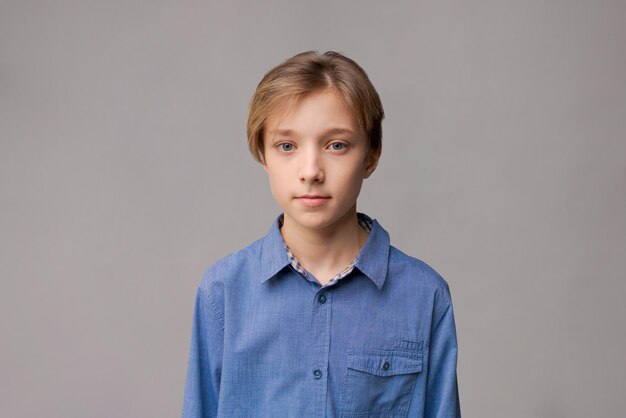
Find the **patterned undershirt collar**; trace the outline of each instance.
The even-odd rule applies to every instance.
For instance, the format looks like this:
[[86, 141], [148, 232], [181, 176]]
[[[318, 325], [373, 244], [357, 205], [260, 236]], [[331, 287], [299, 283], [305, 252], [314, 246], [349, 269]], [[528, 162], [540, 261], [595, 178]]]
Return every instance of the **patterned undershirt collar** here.
[[[302, 266], [285, 242], [283, 238], [282, 240], [283, 246], [285, 247], [291, 266], [304, 277], [307, 279], [308, 273]], [[358, 258], [358, 253], [353, 261], [342, 271], [336, 275], [325, 285], [323, 287], [331, 286], [338, 282], [341, 279], [345, 277], [352, 272]], [[357, 214], [359, 225], [369, 234], [372, 227], [372, 221], [364, 216]], [[278, 218], [279, 228], [283, 227], [284, 214]]]

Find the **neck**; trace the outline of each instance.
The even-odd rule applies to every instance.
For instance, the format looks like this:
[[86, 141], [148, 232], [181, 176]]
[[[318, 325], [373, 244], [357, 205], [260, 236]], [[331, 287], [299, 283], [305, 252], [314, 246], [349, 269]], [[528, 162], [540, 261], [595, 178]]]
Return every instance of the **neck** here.
[[355, 205], [348, 213], [331, 225], [318, 229], [306, 228], [298, 224], [285, 215], [281, 233], [286, 243], [294, 255], [305, 269], [310, 272], [323, 284], [327, 282], [351, 263], [365, 243], [368, 235], [358, 223]]

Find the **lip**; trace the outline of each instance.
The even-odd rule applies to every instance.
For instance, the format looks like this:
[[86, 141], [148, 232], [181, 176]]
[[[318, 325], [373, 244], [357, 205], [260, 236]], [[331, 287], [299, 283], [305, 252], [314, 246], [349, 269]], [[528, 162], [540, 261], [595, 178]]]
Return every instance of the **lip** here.
[[296, 199], [301, 202], [305, 206], [314, 207], [323, 205], [331, 198], [327, 196], [315, 195], [303, 195], [301, 196], [297, 196]]

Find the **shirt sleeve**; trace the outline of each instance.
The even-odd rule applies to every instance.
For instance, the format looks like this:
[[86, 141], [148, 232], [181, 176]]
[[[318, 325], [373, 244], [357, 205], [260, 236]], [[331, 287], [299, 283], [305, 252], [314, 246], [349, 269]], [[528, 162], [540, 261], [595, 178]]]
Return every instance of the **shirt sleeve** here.
[[431, 330], [428, 364], [428, 370], [425, 405], [425, 418], [461, 418], [456, 371], [457, 361], [457, 344], [455, 324], [452, 304], [447, 286], [439, 298], [439, 306], [433, 318], [433, 326]]
[[216, 417], [219, 394], [222, 364], [224, 326], [223, 328], [223, 315], [214, 299], [201, 284], [198, 289], [195, 304], [186, 382], [183, 403], [182, 418], [203, 418]]

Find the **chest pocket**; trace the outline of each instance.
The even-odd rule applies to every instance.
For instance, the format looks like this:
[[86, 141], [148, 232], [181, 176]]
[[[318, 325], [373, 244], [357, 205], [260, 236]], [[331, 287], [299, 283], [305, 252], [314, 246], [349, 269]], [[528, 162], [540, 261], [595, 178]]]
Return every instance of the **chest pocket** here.
[[420, 342], [419, 348], [412, 350], [397, 349], [389, 350], [361, 349], [349, 349], [347, 353], [347, 369], [342, 386], [341, 399], [341, 418], [374, 418], [378, 417], [391, 418], [401, 418], [407, 416], [413, 391], [417, 378], [423, 367], [423, 355]]

